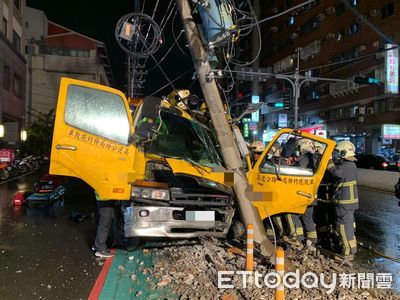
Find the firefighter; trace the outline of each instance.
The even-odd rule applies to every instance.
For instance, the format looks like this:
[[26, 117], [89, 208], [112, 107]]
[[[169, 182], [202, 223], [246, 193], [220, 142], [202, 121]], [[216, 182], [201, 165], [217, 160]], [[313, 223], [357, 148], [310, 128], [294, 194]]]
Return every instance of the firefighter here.
[[252, 166], [254, 166], [258, 159], [259, 159], [265, 148], [263, 143], [260, 141], [254, 141], [251, 145], [251, 156]]
[[304, 241], [304, 233], [301, 221], [299, 217], [299, 215], [291, 213], [287, 213], [283, 215], [283, 216], [287, 226], [288, 232], [289, 237], [293, 240], [297, 240], [298, 242], [303, 243]]
[[[297, 161], [296, 160], [295, 166], [308, 169], [315, 170], [317, 166], [317, 159], [315, 153], [315, 145], [313, 141], [309, 139], [303, 139], [299, 141], [300, 155]], [[307, 238], [309, 244], [314, 245], [317, 243], [317, 235], [315, 223], [313, 219], [314, 206], [317, 204], [315, 199], [311, 205], [307, 206], [305, 213], [302, 215], [300, 215], [300, 220], [304, 227], [305, 234]]]
[[[274, 234], [277, 239], [280, 239], [284, 234], [284, 229], [281, 216], [279, 215], [276, 215], [272, 216], [270, 221], [268, 218], [264, 220], [264, 224], [266, 228], [266, 231], [267, 235], [270, 239], [274, 239]], [[267, 154], [265, 158], [265, 160], [270, 162], [273, 164], [280, 164], [281, 160], [281, 148], [278, 143], [274, 143], [276, 144], [272, 145]], [[271, 223], [272, 220], [272, 225]]]
[[359, 206], [358, 202], [357, 177], [357, 171], [355, 153], [355, 148], [354, 144], [348, 141], [341, 141], [336, 145], [334, 153], [334, 160], [328, 164], [328, 170], [332, 176], [337, 182], [337, 186], [334, 193], [333, 200], [335, 216], [336, 229], [341, 241], [341, 249], [345, 259], [350, 261], [354, 259], [354, 255], [357, 251], [357, 244], [355, 234], [355, 224], [354, 215], [355, 211]]
[[317, 204], [314, 209], [315, 213], [316, 229], [317, 230], [318, 244], [323, 247], [327, 249], [331, 249], [331, 233], [335, 227], [335, 217], [332, 199], [335, 187], [335, 183], [331, 174], [329, 171], [326, 171], [317, 192]]

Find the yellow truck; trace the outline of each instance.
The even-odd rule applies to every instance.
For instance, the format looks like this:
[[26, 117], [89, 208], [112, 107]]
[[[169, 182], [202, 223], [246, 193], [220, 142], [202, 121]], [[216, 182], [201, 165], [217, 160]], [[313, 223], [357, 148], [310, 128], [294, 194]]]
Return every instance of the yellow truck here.
[[[59, 91], [51, 153], [50, 174], [78, 177], [83, 180], [97, 192], [99, 200], [123, 200], [125, 237], [162, 237], [185, 238], [204, 236], [225, 237], [233, 220], [235, 198], [218, 152], [212, 130], [194, 118], [189, 112], [167, 101], [154, 97], [145, 97], [132, 115], [125, 95], [116, 89], [92, 83], [62, 77]], [[258, 210], [262, 219], [281, 213], [303, 213], [307, 205], [312, 203], [334, 147], [333, 141], [289, 129], [283, 129], [275, 136], [253, 168], [249, 165], [246, 173], [249, 183], [249, 199]], [[291, 152], [284, 157], [273, 157], [272, 145], [286, 146], [305, 138], [317, 141], [322, 145], [317, 165], [313, 170], [289, 164]]]

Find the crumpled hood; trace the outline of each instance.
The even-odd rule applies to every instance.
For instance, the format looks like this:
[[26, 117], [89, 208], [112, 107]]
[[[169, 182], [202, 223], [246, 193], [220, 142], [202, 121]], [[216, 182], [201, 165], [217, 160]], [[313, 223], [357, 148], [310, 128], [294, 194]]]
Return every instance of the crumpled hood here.
[[184, 160], [169, 158], [165, 158], [171, 168], [174, 174], [185, 174], [200, 177], [226, 185], [225, 180], [225, 173], [222, 171], [213, 171], [213, 169], [209, 167], [203, 166], [197, 166], [188, 162]]

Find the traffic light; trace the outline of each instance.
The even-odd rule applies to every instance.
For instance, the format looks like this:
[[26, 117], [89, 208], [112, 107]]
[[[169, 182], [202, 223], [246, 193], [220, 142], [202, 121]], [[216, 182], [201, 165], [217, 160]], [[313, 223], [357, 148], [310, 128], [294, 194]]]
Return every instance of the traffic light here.
[[354, 82], [358, 84], [362, 84], [366, 85], [367, 84], [371, 85], [372, 84], [378, 85], [382, 82], [380, 80], [372, 77], [355, 77], [354, 80]]
[[283, 93], [283, 108], [286, 110], [290, 110], [291, 108], [291, 99], [292, 101], [291, 93], [291, 89], [286, 89]]
[[284, 108], [284, 103], [282, 102], [269, 102], [268, 101], [267, 106], [278, 108]]

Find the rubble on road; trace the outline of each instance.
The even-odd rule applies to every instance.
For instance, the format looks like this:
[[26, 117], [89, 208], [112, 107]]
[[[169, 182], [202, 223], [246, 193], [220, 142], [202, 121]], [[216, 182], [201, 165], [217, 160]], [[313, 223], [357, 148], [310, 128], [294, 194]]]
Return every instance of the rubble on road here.
[[[247, 299], [275, 299], [275, 289], [259, 288], [254, 285], [254, 281], [248, 284], [247, 288], [242, 288], [242, 276], [234, 276], [232, 282], [236, 288], [230, 289], [218, 289], [218, 271], [244, 271], [246, 263], [244, 255], [227, 250], [223, 243], [213, 239], [204, 239], [201, 244], [190, 246], [174, 246], [157, 250], [151, 249], [157, 253], [158, 258], [154, 266], [153, 273], [157, 281], [152, 288], [157, 289], [167, 285], [172, 288], [173, 293], [183, 299], [222, 299], [226, 300]], [[284, 290], [286, 299], [385, 299], [400, 299], [399, 294], [394, 294], [391, 290], [377, 289], [353, 289], [339, 287], [339, 273], [345, 273], [349, 274], [357, 272], [348, 266], [339, 264], [332, 259], [324, 256], [316, 249], [312, 247], [300, 248], [289, 244], [285, 254], [295, 269], [299, 269], [301, 274], [311, 271], [317, 274], [324, 274], [326, 283], [332, 282], [332, 273], [337, 273], [337, 283], [334, 291], [328, 295], [327, 290], [319, 284], [318, 288], [307, 288], [303, 287]], [[270, 264], [261, 264], [260, 259], [256, 259], [256, 270], [263, 275], [270, 271], [274, 271], [274, 266]]]

